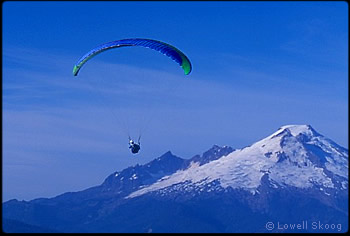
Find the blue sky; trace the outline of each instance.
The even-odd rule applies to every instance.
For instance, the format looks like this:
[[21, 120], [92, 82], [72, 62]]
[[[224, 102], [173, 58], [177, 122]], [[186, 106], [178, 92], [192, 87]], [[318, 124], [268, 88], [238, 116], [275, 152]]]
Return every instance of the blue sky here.
[[[176, 155], [186, 158], [202, 153], [215, 144], [241, 148], [269, 135], [283, 125], [292, 124], [310, 124], [318, 131], [348, 149], [348, 4], [344, 2], [207, 2], [6, 2], [2, 4], [3, 18], [3, 96], [3, 201], [14, 198], [28, 200], [39, 197], [52, 197], [64, 192], [81, 190], [101, 183], [112, 172], [137, 164], [143, 164], [170, 150]], [[192, 62], [193, 72], [187, 77], [178, 65], [155, 51], [143, 48], [123, 48], [106, 52], [95, 57], [84, 66], [77, 77], [72, 77], [72, 69], [77, 60], [92, 48], [108, 41], [132, 37], [149, 38], [170, 43], [184, 52]], [[134, 137], [143, 126], [142, 149], [140, 155], [132, 156], [127, 148], [126, 123]]]

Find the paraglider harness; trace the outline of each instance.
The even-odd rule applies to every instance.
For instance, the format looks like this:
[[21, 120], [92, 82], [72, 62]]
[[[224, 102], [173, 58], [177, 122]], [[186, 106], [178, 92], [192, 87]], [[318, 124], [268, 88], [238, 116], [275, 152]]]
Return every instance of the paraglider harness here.
[[132, 153], [135, 154], [139, 152], [140, 148], [140, 140], [141, 136], [139, 136], [138, 141], [138, 143], [135, 143], [129, 136], [129, 148], [130, 148]]

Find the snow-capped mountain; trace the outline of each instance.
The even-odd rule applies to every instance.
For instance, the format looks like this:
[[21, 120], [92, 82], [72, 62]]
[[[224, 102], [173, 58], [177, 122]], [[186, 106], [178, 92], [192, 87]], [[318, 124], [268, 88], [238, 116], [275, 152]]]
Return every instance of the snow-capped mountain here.
[[[290, 228], [274, 228], [272, 232], [346, 232], [348, 228], [348, 150], [340, 146], [318, 133], [310, 125], [288, 125], [282, 127], [269, 136], [247, 147], [236, 150], [228, 146], [222, 147], [215, 145], [201, 155], [197, 155], [189, 159], [184, 159], [176, 156], [169, 151], [145, 165], [137, 165], [115, 172], [108, 176], [102, 184], [82, 191], [65, 193], [53, 198], [41, 198], [30, 201], [11, 200], [3, 203], [3, 231], [8, 232], [33, 232], [37, 230], [41, 232], [177, 232], [271, 232], [266, 226], [267, 222], [282, 223], [302, 223], [309, 222], [309, 227], [298, 231]], [[323, 225], [328, 224], [328, 228], [310, 228], [316, 221]]]
[[179, 170], [187, 169], [192, 163], [196, 163], [196, 165], [201, 165], [217, 159], [232, 152], [234, 149], [228, 146], [220, 147], [215, 145], [201, 155], [197, 155], [189, 159], [183, 159], [174, 155], [169, 151], [164, 154], [163, 155], [144, 165], [136, 165], [125, 169], [119, 172], [118, 171], [110, 175], [101, 186], [104, 192], [110, 191], [114, 194], [117, 192], [124, 195], [136, 190], [154, 183], [161, 178], [172, 174]]
[[267, 176], [271, 186], [275, 188], [294, 187], [303, 189], [316, 188], [327, 195], [340, 190], [347, 190], [348, 186], [348, 151], [318, 133], [310, 125], [289, 125], [281, 127], [278, 131], [248, 147], [229, 152], [217, 159], [202, 165], [196, 162], [191, 162], [188, 169], [180, 170], [173, 174], [162, 178], [155, 183], [131, 193], [128, 197], [136, 197], [149, 192], [158, 191], [165, 195], [168, 192], [174, 193], [175, 189], [183, 191], [191, 191], [195, 190], [202, 191], [214, 191], [219, 188], [225, 188], [241, 189], [249, 191], [253, 194], [259, 193], [259, 187], [262, 183], [263, 176]]

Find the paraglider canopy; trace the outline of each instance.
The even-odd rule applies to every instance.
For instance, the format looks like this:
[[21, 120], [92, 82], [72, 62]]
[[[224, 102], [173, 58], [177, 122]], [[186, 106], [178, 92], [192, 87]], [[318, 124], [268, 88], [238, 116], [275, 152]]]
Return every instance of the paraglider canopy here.
[[105, 43], [93, 49], [83, 56], [75, 65], [73, 69], [73, 76], [77, 76], [79, 71], [84, 64], [93, 57], [100, 53], [109, 49], [122, 47], [129, 46], [140, 46], [152, 49], [157, 51], [169, 57], [180, 65], [184, 71], [185, 75], [187, 75], [191, 72], [192, 68], [191, 64], [187, 56], [178, 49], [173, 46], [163, 42], [155, 40], [150, 39], [136, 38], [131, 39], [123, 39]]

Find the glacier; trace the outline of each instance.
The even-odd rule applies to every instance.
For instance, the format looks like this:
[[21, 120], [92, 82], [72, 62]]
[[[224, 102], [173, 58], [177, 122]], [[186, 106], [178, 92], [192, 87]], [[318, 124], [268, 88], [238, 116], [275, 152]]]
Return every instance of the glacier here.
[[213, 188], [218, 188], [213, 182], [219, 182], [220, 187], [225, 188], [242, 189], [250, 192], [253, 194], [259, 193], [258, 189], [262, 182], [262, 176], [267, 175], [272, 186], [276, 187], [288, 187], [290, 186], [302, 189], [316, 187], [325, 194], [329, 194], [326, 189], [334, 189], [336, 185], [343, 190], [348, 188], [348, 155], [347, 151], [330, 140], [318, 133], [309, 125], [285, 125], [269, 136], [245, 148], [236, 150], [218, 159], [202, 165], [195, 162], [191, 163], [188, 168], [179, 170], [173, 174], [165, 176], [149, 186], [142, 186], [142, 188], [129, 194], [126, 198], [133, 198], [151, 192], [162, 190], [162, 195], [168, 191], [175, 191], [170, 188], [179, 188], [179, 185], [185, 185], [180, 189], [191, 191], [196, 188], [203, 192], [203, 185], [208, 185], [205, 191], [213, 191]]

